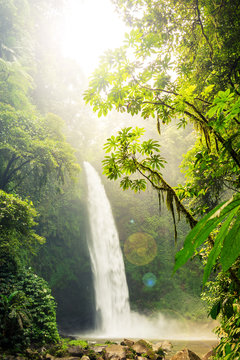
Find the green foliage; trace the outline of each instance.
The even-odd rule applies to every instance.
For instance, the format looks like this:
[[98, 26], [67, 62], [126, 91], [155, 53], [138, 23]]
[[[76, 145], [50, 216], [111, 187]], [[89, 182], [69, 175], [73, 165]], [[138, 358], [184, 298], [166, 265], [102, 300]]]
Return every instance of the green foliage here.
[[13, 195], [5, 193], [4, 191], [0, 190], [0, 231], [1, 229], [0, 238], [0, 269], [7, 267], [11, 271], [17, 271], [16, 267], [22, 262], [26, 261], [30, 254], [34, 253], [38, 245], [44, 242], [44, 238], [38, 235], [33, 228], [33, 227], [37, 225], [34, 218], [38, 215], [31, 202], [27, 200], [24, 201]]
[[[172, 215], [175, 229], [175, 239], [177, 238], [176, 221], [175, 217], [174, 202], [179, 218], [181, 213], [183, 214], [192, 227], [196, 222], [196, 221], [181, 202], [178, 197], [175, 191], [164, 179], [160, 171], [166, 162], [160, 155], [160, 146], [158, 142], [152, 139], [146, 140], [141, 143], [140, 138], [144, 131], [140, 128], [132, 129], [130, 126], [129, 128], [125, 128], [118, 132], [118, 136], [109, 138], [104, 147], [107, 153], [113, 150], [110, 156], [105, 156], [103, 163], [104, 174], [111, 180], [116, 180], [119, 178], [123, 177], [120, 183], [120, 187], [124, 190], [131, 189], [137, 192], [146, 189], [146, 178], [159, 194], [159, 204], [161, 208], [161, 200], [166, 194], [166, 204]], [[144, 179], [139, 178], [131, 179], [131, 176], [136, 174]]]
[[28, 301], [26, 296], [24, 292], [16, 290], [8, 296], [3, 294], [0, 295], [0, 302], [1, 332], [1, 336], [3, 336], [4, 340], [0, 342], [0, 345], [4, 344], [4, 341], [13, 337], [17, 338], [16, 337], [18, 333], [22, 333], [30, 324], [30, 318], [29, 313], [26, 307]]
[[[16, 348], [36, 342], [40, 345], [57, 339], [55, 309], [47, 285], [36, 278], [22, 274], [24, 265], [33, 264], [38, 273], [43, 273], [52, 283], [54, 290], [69, 286], [79, 290], [80, 285], [74, 286], [72, 282], [79, 281], [76, 274], [83, 272], [79, 279], [86, 277], [85, 282], [89, 282], [89, 260], [80, 247], [79, 255], [73, 256], [73, 246], [79, 242], [79, 233], [83, 234], [83, 221], [79, 217], [79, 208], [73, 217], [73, 211], [66, 215], [74, 200], [64, 198], [65, 193], [79, 199], [79, 193], [74, 186], [74, 181], [79, 173], [79, 167], [76, 163], [75, 152], [66, 140], [67, 129], [63, 120], [57, 114], [70, 123], [77, 113], [81, 112], [80, 106], [81, 90], [83, 79], [79, 66], [72, 61], [60, 59], [55, 47], [56, 37], [52, 30], [56, 24], [56, 18], [60, 19], [60, 8], [65, 1], [0, 0], [0, 149], [0, 224], [1, 228], [0, 243], [0, 277], [5, 272], [7, 279], [14, 277], [12, 289], [5, 289], [3, 300], [6, 307], [8, 297], [16, 291], [23, 291], [15, 286], [15, 276], [28, 293], [27, 297], [31, 304], [22, 302], [22, 311], [26, 308], [26, 314], [30, 317], [31, 326], [23, 321], [23, 330], [18, 324], [17, 311], [10, 327], [15, 324], [16, 333], [6, 336], [4, 347]], [[64, 202], [62, 213], [55, 210], [55, 205]], [[44, 239], [45, 235], [48, 241], [39, 254], [39, 249]], [[37, 213], [40, 215], [38, 225], [35, 220]], [[44, 294], [40, 291], [40, 287], [46, 290]], [[38, 297], [31, 296], [34, 291]], [[78, 304], [76, 312], [82, 306]], [[81, 296], [76, 295], [77, 302]], [[31, 317], [28, 313], [31, 306]], [[87, 297], [88, 291], [82, 296]], [[39, 236], [36, 231], [44, 236]], [[38, 253], [38, 257], [32, 257]], [[17, 301], [17, 295], [13, 298]], [[3, 191], [14, 194], [7, 194]]]
[[[214, 319], [218, 318], [220, 322], [220, 326], [217, 327], [216, 332], [219, 338], [219, 344], [216, 349], [216, 354], [213, 359], [228, 359], [233, 360], [238, 358], [240, 342], [239, 341], [240, 326], [239, 315], [239, 293], [236, 281], [232, 278], [232, 272], [228, 273], [218, 273], [214, 282], [212, 281], [206, 284], [208, 291], [203, 294], [203, 298], [208, 302], [210, 307], [209, 314]], [[239, 259], [232, 268], [232, 271], [239, 272]]]
[[[185, 158], [183, 166], [187, 176], [187, 183], [179, 186], [173, 191], [165, 184], [154, 157], [156, 149], [149, 156], [143, 147], [130, 138], [131, 130], [126, 129], [109, 139], [105, 147], [106, 152], [112, 151], [111, 156], [106, 156], [104, 162], [104, 172], [110, 180], [123, 177], [120, 184], [123, 189], [145, 189], [146, 178], [157, 190], [163, 189], [167, 194], [167, 204], [174, 217], [173, 198], [178, 212], [183, 212], [192, 226], [196, 225], [186, 238], [183, 249], [176, 255], [175, 271], [198, 252], [204, 263], [204, 285], [212, 273], [222, 268], [225, 275], [230, 277], [229, 284], [221, 283], [220, 289], [227, 288], [225, 298], [214, 302], [211, 315], [216, 318], [218, 314], [223, 314], [222, 327], [227, 335], [218, 348], [219, 357], [234, 359], [239, 349], [232, 335], [238, 333], [238, 320], [234, 314], [226, 311], [229, 304], [227, 294], [232, 298], [229, 308], [236, 308], [238, 303], [237, 294], [240, 289], [239, 270], [236, 266], [240, 254], [239, 249], [239, 186], [240, 153], [239, 60], [239, 22], [240, 6], [237, 0], [229, 2], [195, 1], [114, 0], [118, 9], [132, 29], [126, 37], [124, 45], [119, 49], [106, 52], [102, 58], [98, 69], [94, 72], [85, 95], [85, 101], [91, 104], [99, 116], [105, 115], [113, 108], [121, 112], [127, 112], [133, 115], [141, 114], [144, 119], [156, 118], [157, 130], [161, 134], [161, 126], [177, 120], [179, 128], [185, 128], [187, 123], [192, 122], [197, 135], [195, 144]], [[134, 183], [131, 176], [137, 173], [143, 182]], [[206, 215], [197, 223], [191, 214], [199, 216]], [[224, 199], [231, 199], [222, 203]], [[233, 293], [230, 286], [235, 289]]]
[[75, 340], [67, 339], [63, 339], [64, 343], [68, 344], [66, 345], [75, 346], [79, 346], [83, 348], [83, 349], [87, 349], [89, 346], [87, 342], [88, 341], [82, 340]]
[[27, 271], [19, 271], [17, 275], [9, 275], [6, 271], [1, 273], [1, 283], [0, 287], [2, 295], [0, 302], [0, 325], [1, 334], [0, 346], [15, 351], [26, 348], [31, 344], [39, 345], [57, 342], [59, 337], [56, 325], [55, 302], [52, 296], [49, 288], [46, 282], [29, 270]]
[[55, 314], [56, 305], [53, 297], [46, 281], [29, 271], [23, 274], [18, 283], [18, 287], [24, 290], [29, 302], [28, 308], [32, 320], [32, 324], [31, 329], [29, 327], [26, 332], [26, 336], [29, 336], [31, 342], [38, 344], [43, 344], [55, 342], [59, 340], [59, 337], [56, 325], [56, 312]]
[[232, 305], [233, 311], [232, 315], [227, 317], [223, 323], [222, 321], [222, 326], [218, 328], [216, 332], [219, 338], [221, 339], [219, 344], [216, 349], [217, 354], [214, 359], [234, 360], [238, 358], [240, 351], [240, 342], [239, 338], [240, 330], [240, 306], [239, 302], [236, 298]]
[[33, 114], [27, 114], [23, 112], [17, 112], [10, 106], [1, 104], [0, 109], [0, 123], [1, 127], [0, 138], [0, 161], [1, 165], [0, 180], [0, 188], [9, 190], [16, 189], [25, 181], [27, 176], [33, 179], [34, 185], [40, 187], [44, 185], [48, 179], [52, 172], [58, 180], [64, 181], [64, 176], [68, 174], [73, 177], [80, 167], [76, 166], [73, 150], [65, 140], [61, 132], [61, 120], [54, 115], [50, 114], [44, 118], [40, 118]]
[[219, 205], [202, 218], [186, 237], [183, 249], [178, 252], [176, 256], [176, 261], [174, 271], [184, 264], [193, 256], [195, 251], [203, 244], [207, 241], [213, 230], [217, 229], [218, 224], [221, 223], [221, 228], [214, 240], [213, 246], [208, 256], [204, 271], [203, 284], [205, 284], [221, 252], [220, 261], [222, 265], [223, 271], [227, 271], [234, 263], [240, 254], [239, 244], [240, 238], [239, 239], [240, 231], [239, 232], [240, 223], [238, 214], [240, 207], [240, 199], [239, 195], [235, 195], [232, 199]]
[[134, 190], [135, 192], [146, 189], [146, 181], [137, 179], [131, 180], [128, 176], [141, 170], [139, 163], [153, 170], [156, 168], [159, 169], [164, 167], [165, 160], [158, 154], [160, 145], [155, 141], [151, 139], [140, 143], [140, 137], [144, 132], [144, 130], [140, 128], [133, 129], [130, 127], [118, 132], [118, 136], [109, 138], [104, 147], [107, 153], [113, 150], [117, 150], [114, 154], [112, 151], [111, 156], [106, 156], [103, 162], [104, 166], [104, 172], [108, 178], [115, 180], [121, 176], [126, 175], [121, 182], [120, 185], [125, 190], [129, 188]]

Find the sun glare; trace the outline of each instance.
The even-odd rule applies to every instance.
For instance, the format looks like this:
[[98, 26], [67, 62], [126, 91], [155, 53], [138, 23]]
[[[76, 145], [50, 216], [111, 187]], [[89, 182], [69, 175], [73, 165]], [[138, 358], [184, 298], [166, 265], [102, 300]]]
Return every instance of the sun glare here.
[[70, 0], [68, 7], [66, 10], [64, 35], [62, 43], [62, 50], [64, 56], [73, 58], [79, 62], [83, 69], [86, 75], [90, 74], [98, 64], [99, 57], [109, 48], [114, 48], [119, 46], [123, 40], [126, 27], [114, 11], [114, 7], [110, 0]]

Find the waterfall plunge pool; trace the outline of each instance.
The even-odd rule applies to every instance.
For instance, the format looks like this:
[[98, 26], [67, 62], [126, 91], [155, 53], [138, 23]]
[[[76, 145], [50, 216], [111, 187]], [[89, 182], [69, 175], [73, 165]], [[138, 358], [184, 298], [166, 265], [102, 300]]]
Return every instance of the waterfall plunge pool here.
[[209, 350], [212, 346], [216, 344], [216, 337], [207, 324], [202, 324], [185, 321], [170, 319], [160, 313], [151, 318], [131, 311], [129, 301], [129, 296], [122, 253], [110, 203], [107, 197], [104, 187], [98, 174], [91, 164], [84, 162], [84, 166], [87, 178], [88, 192], [88, 207], [90, 231], [88, 241], [92, 270], [94, 278], [96, 314], [96, 330], [83, 334], [73, 334], [74, 337], [96, 342], [114, 341], [119, 343], [123, 338], [138, 339], [142, 338], [149, 341], [156, 342], [163, 340], [168, 340], [172, 342], [174, 352], [186, 347], [193, 351], [202, 355]]

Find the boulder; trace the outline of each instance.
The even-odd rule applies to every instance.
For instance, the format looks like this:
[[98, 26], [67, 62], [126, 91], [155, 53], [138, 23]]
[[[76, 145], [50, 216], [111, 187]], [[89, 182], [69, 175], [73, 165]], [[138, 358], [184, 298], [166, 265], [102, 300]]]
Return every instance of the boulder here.
[[201, 360], [198, 355], [193, 352], [190, 350], [185, 348], [185, 349], [182, 350], [178, 352], [173, 356], [169, 359], [172, 360]]
[[91, 351], [92, 349], [95, 353], [99, 354], [102, 353], [105, 348], [106, 350], [107, 345], [98, 345], [100, 346], [95, 346], [91, 347]]
[[138, 340], [132, 347], [133, 350], [139, 355], [146, 354], [151, 347], [145, 340]]
[[211, 350], [203, 356], [202, 360], [210, 360], [213, 355], [214, 357], [215, 353], [214, 349]]
[[89, 356], [85, 355], [84, 354], [81, 358], [81, 360], [90, 360]]
[[171, 351], [171, 350], [173, 346], [171, 342], [165, 340], [165, 341], [162, 342], [161, 347], [164, 351]]
[[54, 360], [80, 360], [80, 358], [75, 356], [74, 357], [70, 356], [71, 357], [67, 356], [69, 357], [63, 357], [59, 358], [59, 357], [54, 358]]
[[153, 344], [152, 347], [155, 352], [156, 352], [160, 351], [158, 350], [171, 351], [172, 345], [170, 342], [165, 340], [166, 341], [155, 343], [157, 344]]
[[[162, 359], [163, 356], [159, 356], [159, 354], [155, 352], [151, 349], [149, 348], [147, 351], [146, 356], [148, 359], [153, 360], [158, 360]], [[161, 355], [164, 355], [163, 351]]]
[[121, 345], [131, 347], [134, 345], [134, 341], [129, 339], [124, 339], [121, 343]]
[[70, 346], [67, 351], [69, 355], [78, 357], [82, 357], [84, 354], [84, 349], [80, 346]]
[[48, 354], [45, 355], [46, 360], [53, 360], [56, 358], [52, 355]]
[[114, 344], [105, 348], [104, 352], [105, 354], [105, 360], [125, 360], [126, 358], [126, 349], [124, 346], [120, 345], [114, 345]]

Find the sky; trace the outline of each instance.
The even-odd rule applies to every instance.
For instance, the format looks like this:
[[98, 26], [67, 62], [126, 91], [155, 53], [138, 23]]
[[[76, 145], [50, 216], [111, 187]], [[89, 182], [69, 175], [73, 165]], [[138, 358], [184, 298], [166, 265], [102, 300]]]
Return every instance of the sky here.
[[65, 13], [64, 34], [62, 42], [62, 51], [64, 56], [72, 58], [79, 62], [86, 76], [89, 76], [93, 70], [97, 67], [99, 56], [101, 56], [105, 50], [115, 48], [121, 45], [124, 38], [124, 34], [127, 30], [124, 24], [114, 10], [114, 7], [110, 0], [69, 0], [69, 4]]

